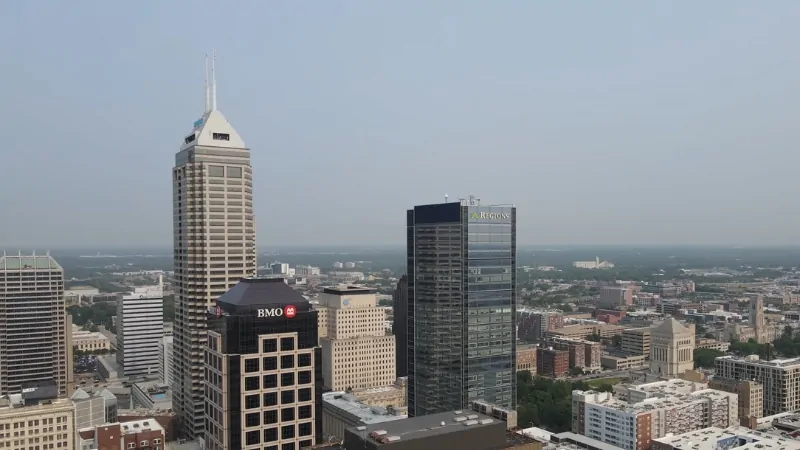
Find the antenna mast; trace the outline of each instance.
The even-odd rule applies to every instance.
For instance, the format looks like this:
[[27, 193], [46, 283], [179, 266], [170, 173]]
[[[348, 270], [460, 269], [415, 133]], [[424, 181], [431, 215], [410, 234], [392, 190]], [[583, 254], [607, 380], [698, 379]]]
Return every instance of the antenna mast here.
[[204, 73], [205, 77], [204, 93], [205, 99], [205, 107], [204, 112], [206, 113], [210, 112], [211, 108], [211, 97], [209, 89], [209, 68], [208, 53], [205, 56], [205, 69]]
[[216, 55], [216, 51], [214, 48], [212, 51], [211, 80], [211, 110], [213, 111], [217, 109], [217, 101], [216, 82], [215, 71]]

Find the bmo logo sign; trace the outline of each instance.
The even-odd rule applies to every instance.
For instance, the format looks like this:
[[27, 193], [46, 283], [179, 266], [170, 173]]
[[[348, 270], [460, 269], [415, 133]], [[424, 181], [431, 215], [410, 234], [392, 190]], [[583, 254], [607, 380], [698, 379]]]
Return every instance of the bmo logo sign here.
[[295, 306], [291, 305], [288, 305], [282, 308], [262, 309], [257, 309], [257, 317], [261, 318], [266, 317], [282, 317], [291, 318], [295, 317], [297, 311]]

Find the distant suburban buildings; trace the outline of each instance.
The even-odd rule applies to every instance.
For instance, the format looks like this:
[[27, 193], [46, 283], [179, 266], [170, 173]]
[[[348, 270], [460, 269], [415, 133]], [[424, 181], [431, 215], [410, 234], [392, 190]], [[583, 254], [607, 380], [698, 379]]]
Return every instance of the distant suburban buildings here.
[[309, 277], [320, 276], [320, 268], [306, 265], [298, 265], [295, 270], [295, 275], [301, 277]]
[[517, 315], [518, 337], [522, 340], [528, 342], [537, 342], [544, 339], [549, 331], [556, 330], [563, 327], [565, 323], [563, 312], [554, 310], [518, 310]]
[[276, 263], [272, 263], [270, 266], [273, 275], [288, 275], [290, 269], [289, 264], [277, 262]]
[[603, 286], [600, 290], [600, 298], [598, 306], [613, 309], [619, 307], [627, 307], [632, 305], [633, 301], [633, 288], [629, 287], [609, 286]]
[[600, 261], [600, 257], [596, 257], [595, 261], [576, 261], [572, 263], [575, 268], [588, 269], [608, 269], [616, 267], [613, 263], [606, 261]]

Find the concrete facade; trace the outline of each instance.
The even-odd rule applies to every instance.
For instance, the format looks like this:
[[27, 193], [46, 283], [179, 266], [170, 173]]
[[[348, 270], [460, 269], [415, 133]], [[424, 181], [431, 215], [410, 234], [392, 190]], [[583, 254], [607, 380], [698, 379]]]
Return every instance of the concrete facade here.
[[320, 315], [326, 316], [327, 329], [324, 337], [320, 339], [323, 357], [323, 377], [326, 388], [337, 391], [360, 388], [375, 388], [391, 385], [396, 379], [396, 349], [395, 336], [385, 332], [386, 311], [376, 306], [376, 290], [363, 288], [341, 286], [337, 288], [326, 288], [320, 296], [317, 308]]
[[673, 318], [669, 318], [659, 325], [653, 328], [651, 332], [650, 365], [651, 372], [660, 376], [675, 377], [684, 372], [694, 368], [693, 356], [695, 337], [693, 330], [683, 325]]
[[208, 104], [202, 117], [195, 123], [192, 131], [184, 138], [172, 172], [173, 192], [174, 279], [175, 317], [174, 347], [175, 361], [173, 402], [183, 434], [191, 438], [202, 436], [204, 426], [203, 375], [203, 348], [206, 343], [206, 310], [219, 297], [243, 278], [256, 276], [255, 226], [253, 208], [253, 185], [250, 152], [237, 132], [213, 104]]

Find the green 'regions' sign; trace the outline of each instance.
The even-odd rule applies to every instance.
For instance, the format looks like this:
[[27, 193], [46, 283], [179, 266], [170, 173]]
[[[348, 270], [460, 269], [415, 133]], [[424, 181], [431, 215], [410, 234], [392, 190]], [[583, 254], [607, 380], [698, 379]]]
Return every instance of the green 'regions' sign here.
[[500, 220], [510, 219], [510, 214], [506, 213], [497, 213], [477, 212], [473, 212], [470, 219], [477, 219]]

